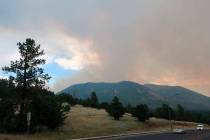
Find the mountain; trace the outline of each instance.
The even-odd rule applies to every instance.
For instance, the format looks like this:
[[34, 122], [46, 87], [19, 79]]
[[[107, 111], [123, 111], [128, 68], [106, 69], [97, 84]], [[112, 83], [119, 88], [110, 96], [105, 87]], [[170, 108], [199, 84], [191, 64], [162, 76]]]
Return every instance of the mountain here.
[[161, 106], [164, 103], [170, 104], [172, 107], [176, 107], [177, 104], [180, 104], [186, 108], [192, 110], [206, 110], [210, 109], [210, 98], [202, 95], [198, 93], [182, 87], [174, 86], [165, 86], [149, 84], [141, 85], [141, 84], [129, 81], [121, 81], [123, 82], [113, 83], [90, 83], [76, 84], [69, 87], [65, 89], [60, 92], [67, 93], [72, 95], [75, 97], [85, 99], [89, 97], [90, 97], [91, 92], [95, 92], [98, 97], [100, 102], [109, 102], [112, 100], [114, 96], [117, 96], [124, 105], [130, 104], [133, 105], [142, 104], [147, 104], [149, 107], [154, 108]]
[[210, 110], [210, 97], [208, 97], [196, 92], [179, 86], [166, 86], [150, 84], [145, 84], [144, 86], [150, 89], [156, 93], [160, 94], [158, 95], [164, 97], [167, 102], [170, 102], [170, 105], [175, 106], [178, 104], [180, 104], [184, 106], [186, 108], [196, 110]]

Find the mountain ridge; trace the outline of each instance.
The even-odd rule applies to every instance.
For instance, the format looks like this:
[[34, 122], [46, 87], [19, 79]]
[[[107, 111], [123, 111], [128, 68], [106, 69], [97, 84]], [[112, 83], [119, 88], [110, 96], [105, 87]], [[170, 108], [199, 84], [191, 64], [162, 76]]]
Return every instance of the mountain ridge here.
[[122, 81], [118, 82], [89, 82], [77, 84], [72, 85], [59, 92], [60, 93], [62, 92], [70, 94], [77, 98], [85, 99], [89, 97], [92, 91], [93, 92], [94, 91], [98, 97], [100, 102], [110, 102], [114, 96], [117, 96], [124, 105], [131, 104], [131, 105], [135, 105], [143, 103], [148, 105], [149, 107], [154, 108], [161, 106], [164, 103], [171, 105], [172, 107], [176, 107], [177, 104], [180, 104], [186, 108], [190, 110], [208, 110], [210, 107], [210, 97], [208, 97], [192, 90], [179, 86], [158, 85], [152, 84], [142, 84], [130, 81]]

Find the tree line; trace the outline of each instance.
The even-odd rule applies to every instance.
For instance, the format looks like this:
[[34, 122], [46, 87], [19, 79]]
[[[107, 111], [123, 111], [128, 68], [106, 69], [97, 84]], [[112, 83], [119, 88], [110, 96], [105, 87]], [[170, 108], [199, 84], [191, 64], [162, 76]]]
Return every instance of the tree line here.
[[133, 106], [129, 104], [127, 106], [123, 106], [118, 97], [113, 97], [113, 99], [110, 103], [106, 102], [102, 102], [100, 103], [97, 96], [95, 92], [90, 93], [90, 97], [86, 99], [82, 99], [74, 98], [72, 95], [63, 93], [58, 96], [67, 96], [72, 100], [68, 103], [75, 104], [73, 105], [78, 104], [82, 105], [86, 107], [90, 107], [100, 109], [105, 109], [107, 113], [111, 116], [116, 120], [120, 120], [121, 116], [122, 118], [125, 113], [130, 113], [134, 117], [136, 117], [139, 121], [144, 122], [150, 118], [153, 117], [165, 119], [169, 120], [186, 121], [202, 123], [210, 124], [210, 112], [208, 111], [199, 111], [185, 110], [183, 106], [179, 104], [174, 108], [171, 107], [167, 104], [163, 104], [159, 107], [155, 109], [154, 108], [150, 108], [145, 104], [141, 104], [134, 106]]

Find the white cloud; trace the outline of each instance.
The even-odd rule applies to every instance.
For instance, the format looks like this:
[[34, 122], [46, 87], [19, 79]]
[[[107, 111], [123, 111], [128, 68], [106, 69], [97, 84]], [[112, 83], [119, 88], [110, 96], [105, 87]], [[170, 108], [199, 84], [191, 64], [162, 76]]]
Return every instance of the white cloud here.
[[80, 70], [86, 67], [86, 66], [99, 65], [99, 56], [93, 47], [93, 41], [91, 40], [81, 40], [71, 37], [66, 34], [62, 34], [62, 41], [60, 46], [65, 48], [62, 49], [65, 51], [65, 56], [61, 56], [58, 58], [56, 58], [54, 62], [58, 63], [59, 65], [65, 69], [78, 70]]
[[1, 27], [0, 26], [0, 31], [2, 31], [0, 34], [1, 39], [0, 40], [1, 41], [0, 45], [5, 47], [1, 47], [0, 49], [2, 53], [1, 57], [6, 59], [1, 59], [0, 64], [2, 65], [0, 66], [8, 65], [10, 61], [18, 58], [18, 49], [16, 45], [16, 43], [20, 41], [23, 42], [27, 37], [31, 37], [36, 40], [37, 44], [41, 44], [41, 48], [45, 50], [46, 55], [44, 57], [47, 61], [47, 63], [56, 63], [60, 66], [65, 69], [78, 70], [80, 70], [88, 66], [97, 65], [99, 65], [99, 56], [95, 50], [94, 49], [93, 45], [93, 41], [89, 39], [80, 39], [72, 36], [65, 32], [61, 26], [55, 25], [47, 25], [49, 26], [47, 27], [52, 26], [50, 31], [48, 28], [42, 28], [38, 30], [26, 30], [28, 31], [13, 29], [9, 29]]

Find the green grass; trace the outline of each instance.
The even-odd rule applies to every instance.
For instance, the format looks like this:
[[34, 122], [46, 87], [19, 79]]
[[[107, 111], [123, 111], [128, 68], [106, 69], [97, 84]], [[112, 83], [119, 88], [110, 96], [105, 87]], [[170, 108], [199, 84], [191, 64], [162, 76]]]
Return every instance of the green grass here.
[[[123, 118], [122, 117], [120, 121], [116, 121], [111, 117], [102, 109], [98, 110], [99, 109], [86, 108], [78, 105], [74, 107], [73, 106], [67, 118], [64, 126], [57, 131], [51, 132], [46, 132], [38, 133], [30, 135], [0, 135], [0, 140], [63, 140], [72, 138], [89, 137], [107, 135], [124, 133], [139, 132], [152, 131], [165, 130], [169, 130], [170, 128], [169, 122], [166, 120], [152, 118], [148, 121], [146, 123], [142, 123], [138, 121], [129, 114], [125, 114]], [[175, 127], [184, 128], [193, 128], [197, 125], [195, 123], [185, 122], [173, 122]]]

